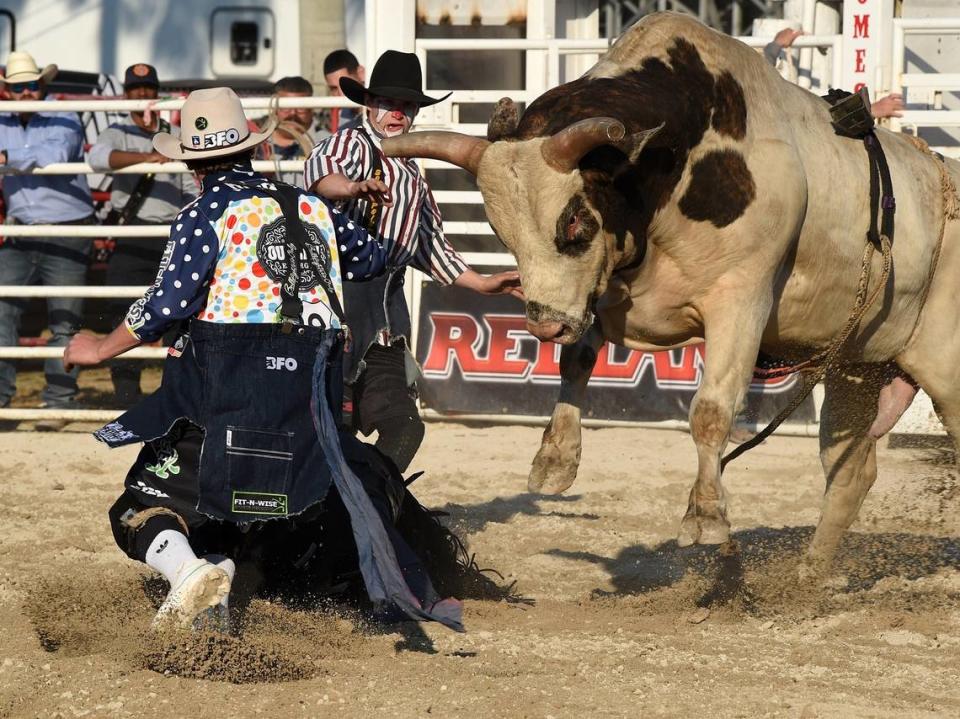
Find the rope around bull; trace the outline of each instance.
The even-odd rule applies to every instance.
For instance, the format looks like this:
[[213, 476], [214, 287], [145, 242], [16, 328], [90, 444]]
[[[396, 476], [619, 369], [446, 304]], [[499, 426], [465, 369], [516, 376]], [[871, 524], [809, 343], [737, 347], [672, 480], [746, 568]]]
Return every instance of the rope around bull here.
[[764, 441], [791, 415], [808, 396], [816, 384], [820, 382], [835, 364], [845, 344], [865, 314], [875, 302], [886, 286], [892, 264], [891, 240], [885, 234], [880, 236], [880, 247], [882, 254], [880, 281], [868, 297], [868, 290], [871, 272], [872, 259], [876, 249], [873, 242], [868, 242], [864, 250], [856, 300], [851, 314], [846, 324], [830, 345], [823, 356], [823, 361], [806, 379], [804, 389], [760, 432], [728, 453], [721, 461], [721, 474], [728, 463]]

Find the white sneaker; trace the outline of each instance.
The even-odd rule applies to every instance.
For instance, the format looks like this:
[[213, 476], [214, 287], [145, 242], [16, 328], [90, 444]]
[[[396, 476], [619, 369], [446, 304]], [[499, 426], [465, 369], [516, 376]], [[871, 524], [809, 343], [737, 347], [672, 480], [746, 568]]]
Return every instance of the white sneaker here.
[[[225, 634], [230, 632], [229, 594], [225, 594], [217, 604], [211, 606], [199, 613], [193, 623], [194, 630], [211, 631]], [[232, 586], [236, 569], [235, 564], [232, 560], [221, 555], [208, 555], [205, 559], [226, 572]]]
[[180, 570], [177, 580], [159, 609], [151, 625], [156, 630], [183, 628], [190, 628], [198, 614], [217, 604], [228, 595], [230, 588], [230, 577], [225, 569], [202, 559], [188, 561]]

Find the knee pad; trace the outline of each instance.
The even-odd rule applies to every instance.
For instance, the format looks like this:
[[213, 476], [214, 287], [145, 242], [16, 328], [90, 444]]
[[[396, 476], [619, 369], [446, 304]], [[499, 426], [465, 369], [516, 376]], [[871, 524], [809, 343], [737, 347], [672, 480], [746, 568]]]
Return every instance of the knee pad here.
[[166, 529], [172, 529], [189, 535], [189, 528], [183, 518], [172, 510], [165, 507], [144, 507], [126, 492], [114, 503], [108, 513], [112, 531], [116, 544], [128, 557], [140, 561], [144, 560], [146, 549], [158, 533]]

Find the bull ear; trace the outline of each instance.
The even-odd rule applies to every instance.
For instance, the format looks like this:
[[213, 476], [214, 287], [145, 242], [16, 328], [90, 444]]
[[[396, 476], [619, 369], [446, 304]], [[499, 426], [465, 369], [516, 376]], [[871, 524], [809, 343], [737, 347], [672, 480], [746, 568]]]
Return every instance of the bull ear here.
[[487, 126], [487, 138], [491, 143], [514, 136], [518, 127], [520, 114], [518, 107], [511, 98], [506, 97], [499, 100], [494, 108]]
[[627, 156], [630, 163], [634, 163], [642, 152], [647, 143], [666, 126], [664, 121], [659, 126], [634, 133], [626, 137], [617, 145]]
[[542, 146], [541, 151], [544, 158], [550, 166], [562, 173], [568, 173], [577, 169], [579, 161], [590, 151], [603, 145], [616, 145], [624, 139], [625, 129], [621, 121], [608, 117], [596, 117], [579, 121], [550, 137]]

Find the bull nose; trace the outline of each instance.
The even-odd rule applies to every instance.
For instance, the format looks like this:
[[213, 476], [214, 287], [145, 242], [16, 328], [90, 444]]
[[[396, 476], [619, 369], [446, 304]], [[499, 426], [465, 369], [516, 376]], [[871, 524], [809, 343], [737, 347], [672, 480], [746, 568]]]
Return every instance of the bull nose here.
[[539, 340], [546, 342], [555, 340], [563, 334], [566, 328], [562, 322], [557, 321], [535, 322], [528, 320], [527, 325], [528, 331]]

